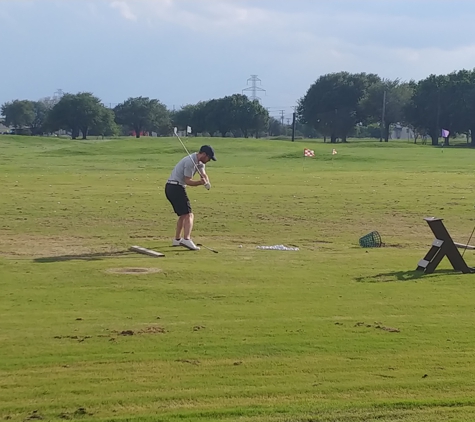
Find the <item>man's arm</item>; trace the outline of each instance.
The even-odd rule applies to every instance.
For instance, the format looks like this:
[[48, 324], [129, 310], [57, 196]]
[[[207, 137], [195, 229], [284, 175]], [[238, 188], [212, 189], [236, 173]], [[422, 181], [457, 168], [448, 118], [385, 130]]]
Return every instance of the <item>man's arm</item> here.
[[202, 177], [200, 180], [193, 180], [192, 177], [189, 177], [185, 176], [185, 183], [189, 186], [196, 186], [205, 185], [207, 181]]
[[200, 163], [197, 166], [198, 173], [200, 177], [200, 180], [193, 180], [193, 174], [195, 169], [195, 165], [191, 160], [185, 164], [184, 177], [185, 183], [189, 186], [195, 186], [206, 185], [209, 181], [207, 176], [204, 172], [204, 165]]
[[202, 179], [205, 179], [206, 182], [209, 182], [209, 178], [207, 174], [206, 173], [205, 169], [205, 165], [201, 163], [199, 163], [197, 167], [198, 169], [198, 171]]

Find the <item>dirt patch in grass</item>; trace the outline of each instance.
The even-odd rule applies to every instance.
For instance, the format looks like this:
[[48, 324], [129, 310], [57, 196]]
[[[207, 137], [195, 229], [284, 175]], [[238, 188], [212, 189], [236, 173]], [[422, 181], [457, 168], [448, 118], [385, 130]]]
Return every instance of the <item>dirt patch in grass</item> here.
[[58, 339], [66, 339], [77, 340], [78, 342], [82, 342], [88, 339], [90, 339], [93, 337], [91, 336], [80, 336], [74, 335], [76, 336], [56, 336], [53, 338]]
[[64, 412], [58, 415], [58, 418], [65, 420], [73, 420], [79, 417], [87, 416], [91, 416], [95, 415], [93, 413], [89, 413], [86, 409], [81, 407], [77, 409], [74, 413], [70, 413]]
[[16, 234], [5, 231], [0, 231], [0, 256], [13, 258], [18, 257], [30, 257], [35, 258], [70, 255], [78, 255], [91, 253], [91, 248], [86, 246], [84, 240], [80, 238], [57, 236], [50, 236], [23, 234]]
[[158, 268], [145, 268], [128, 267], [124, 268], [113, 268], [106, 270], [107, 273], [112, 274], [138, 275], [140, 275], [158, 273], [162, 272], [162, 270]]
[[184, 359], [177, 359], [176, 362], [184, 363], [192, 365], [200, 365], [200, 361], [196, 360]]
[[144, 334], [163, 334], [167, 332], [166, 329], [160, 326], [153, 325], [142, 329], [134, 331], [134, 330], [112, 331], [112, 333], [114, 333], [120, 336], [130, 336]]
[[79, 342], [82, 342], [89, 339], [93, 339], [94, 337], [101, 338], [107, 338], [111, 341], [115, 341], [117, 339], [116, 336], [125, 337], [146, 334], [152, 335], [153, 334], [163, 334], [167, 333], [167, 330], [161, 326], [156, 325], [152, 325], [141, 329], [135, 330], [128, 329], [120, 331], [116, 330], [110, 332], [110, 334], [101, 335], [93, 336], [79, 336], [75, 335], [71, 336], [55, 336], [54, 339], [63, 340], [61, 339], [75, 340]]
[[367, 324], [363, 322], [359, 322], [355, 324], [355, 327], [361, 327], [372, 328], [382, 330], [388, 332], [395, 333], [399, 333], [400, 331], [398, 328], [388, 327], [379, 322], [375, 322], [374, 324]]
[[138, 331], [138, 334], [157, 334], [166, 333], [166, 331], [163, 327], [157, 326], [150, 326], [146, 328]]

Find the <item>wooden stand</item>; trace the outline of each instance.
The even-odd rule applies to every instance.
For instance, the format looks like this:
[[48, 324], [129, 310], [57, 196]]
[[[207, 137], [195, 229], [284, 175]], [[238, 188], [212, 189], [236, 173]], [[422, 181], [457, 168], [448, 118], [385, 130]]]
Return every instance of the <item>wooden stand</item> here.
[[422, 271], [426, 274], [430, 274], [433, 273], [443, 258], [447, 256], [454, 270], [464, 273], [475, 273], [475, 268], [468, 267], [443, 223], [443, 219], [431, 217], [424, 219], [428, 224], [433, 233], [436, 238], [432, 244], [431, 248], [423, 259], [418, 264], [417, 271]]

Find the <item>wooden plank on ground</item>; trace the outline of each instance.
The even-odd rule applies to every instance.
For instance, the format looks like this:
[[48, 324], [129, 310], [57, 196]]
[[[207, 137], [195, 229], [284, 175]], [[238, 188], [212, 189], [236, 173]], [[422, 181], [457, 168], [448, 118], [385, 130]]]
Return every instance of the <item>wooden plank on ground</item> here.
[[133, 246], [129, 248], [131, 251], [149, 256], [154, 257], [164, 257], [166, 256], [162, 253], [149, 249], [138, 246]]

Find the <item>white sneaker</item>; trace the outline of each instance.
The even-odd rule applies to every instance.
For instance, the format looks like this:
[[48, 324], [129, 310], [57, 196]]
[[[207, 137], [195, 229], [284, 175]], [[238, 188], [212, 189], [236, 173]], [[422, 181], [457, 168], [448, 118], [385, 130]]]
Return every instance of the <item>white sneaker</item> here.
[[180, 240], [174, 239], [173, 238], [172, 245], [173, 246], [181, 246], [181, 241], [184, 239], [178, 239]]
[[180, 241], [180, 245], [185, 247], [191, 250], [196, 250], [194, 251], [200, 250], [200, 247], [196, 246], [192, 240], [190, 239], [183, 239]]

